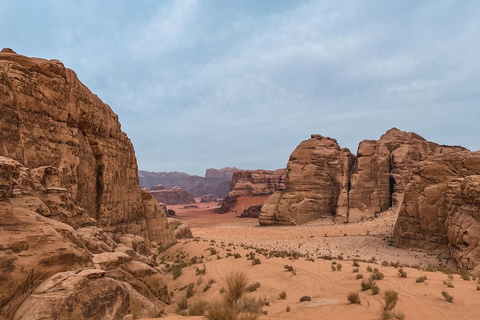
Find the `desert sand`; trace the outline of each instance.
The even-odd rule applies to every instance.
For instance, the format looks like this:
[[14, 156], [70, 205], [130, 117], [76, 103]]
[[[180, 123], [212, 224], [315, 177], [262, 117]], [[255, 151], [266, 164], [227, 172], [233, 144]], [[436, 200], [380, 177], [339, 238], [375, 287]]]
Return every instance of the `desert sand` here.
[[[177, 218], [189, 224], [196, 238], [181, 241], [157, 257], [171, 263], [179, 260], [188, 261], [195, 256], [204, 258], [202, 262], [184, 268], [181, 276], [174, 280], [171, 272], [165, 277], [173, 296], [171, 305], [166, 308], [167, 319], [180, 319], [176, 312], [178, 303], [185, 295], [184, 287], [194, 282], [194, 295], [189, 300], [190, 305], [200, 300], [211, 301], [222, 298], [220, 293], [225, 277], [234, 271], [246, 272], [249, 283], [260, 282], [260, 288], [246, 295], [267, 300], [270, 305], [261, 307], [266, 314], [259, 315], [260, 319], [379, 319], [384, 301], [383, 291], [394, 290], [399, 293], [399, 300], [395, 310], [404, 314], [406, 319], [474, 319], [478, 316], [476, 307], [480, 294], [475, 280], [465, 281], [457, 274], [453, 274], [453, 280], [449, 280], [447, 273], [425, 271], [429, 265], [449, 264], [441, 252], [408, 251], [392, 247], [390, 241], [396, 216], [392, 211], [383, 212], [378, 218], [356, 223], [340, 225], [326, 219], [298, 226], [259, 227], [258, 219], [238, 218], [240, 208], [247, 207], [255, 201], [250, 198], [240, 198], [238, 211], [222, 214], [214, 214], [215, 203], [197, 204], [198, 208], [184, 210], [176, 206]], [[384, 274], [384, 279], [375, 282], [381, 290], [379, 294], [373, 295], [371, 290], [361, 291], [361, 279], [355, 279], [361, 273], [365, 279], [369, 277], [368, 267], [376, 268]], [[296, 259], [285, 257], [266, 257], [260, 253], [272, 251], [294, 251], [306, 255]], [[398, 267], [381, 265], [383, 261], [412, 265], [416, 268], [404, 267], [407, 278], [398, 277]], [[347, 303], [347, 295], [350, 291], [359, 293], [361, 305]], [[262, 263], [255, 265], [246, 256], [250, 251], [255, 253]], [[359, 261], [358, 273], [354, 273], [353, 259], [370, 261], [373, 257], [376, 263]], [[455, 298], [452, 303], [447, 302], [442, 295], [445, 290]], [[196, 275], [196, 268], [202, 269], [206, 267], [206, 275]], [[209, 290], [203, 291], [210, 278], [214, 281]], [[417, 283], [416, 279], [421, 276], [428, 276], [425, 282]], [[285, 265], [293, 266], [296, 274], [285, 270]], [[300, 302], [301, 296], [311, 296], [311, 301]], [[341, 263], [341, 271], [332, 271], [332, 267]], [[279, 293], [286, 291], [286, 299], [279, 299]], [[443, 281], [450, 281], [454, 287], [448, 287]], [[235, 259], [233, 255], [238, 252], [242, 257]], [[214, 248], [217, 253], [211, 254], [210, 248]], [[318, 258], [327, 255], [327, 259]]]

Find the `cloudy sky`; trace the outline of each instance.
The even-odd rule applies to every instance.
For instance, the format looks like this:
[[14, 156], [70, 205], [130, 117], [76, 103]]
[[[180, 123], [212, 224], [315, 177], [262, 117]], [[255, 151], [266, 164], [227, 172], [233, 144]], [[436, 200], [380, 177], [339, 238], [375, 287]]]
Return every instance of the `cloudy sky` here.
[[341, 146], [355, 153], [359, 142], [364, 139], [376, 139], [391, 127], [416, 132], [428, 139], [443, 144], [462, 145], [473, 150], [480, 150], [480, 1], [362, 0], [340, 1], [227, 0], [137, 1], [15, 1], [4, 1], [0, 8], [0, 47], [10, 47], [20, 54], [60, 60], [68, 67], [75, 70], [81, 80], [119, 115], [122, 127], [134, 144], [140, 169], [155, 171], [180, 171], [203, 175], [205, 168], [232, 166], [247, 169], [274, 169], [285, 166], [290, 154], [301, 141], [316, 133], [336, 138]]

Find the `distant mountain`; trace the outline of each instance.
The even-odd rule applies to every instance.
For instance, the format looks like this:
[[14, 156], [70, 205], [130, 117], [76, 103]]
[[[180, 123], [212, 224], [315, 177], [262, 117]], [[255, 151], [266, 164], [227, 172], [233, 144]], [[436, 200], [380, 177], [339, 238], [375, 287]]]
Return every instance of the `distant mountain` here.
[[218, 169], [210, 168], [206, 170], [205, 177], [201, 177], [196, 175], [192, 175], [182, 172], [153, 172], [138, 170], [139, 178], [141, 186], [149, 189], [159, 184], [165, 186], [165, 188], [169, 189], [175, 186], [179, 186], [187, 191], [187, 193], [192, 194], [196, 197], [200, 197], [204, 195], [211, 194], [218, 198], [223, 198], [228, 195], [229, 189], [229, 184], [233, 175], [234, 171], [239, 169], [232, 167]]

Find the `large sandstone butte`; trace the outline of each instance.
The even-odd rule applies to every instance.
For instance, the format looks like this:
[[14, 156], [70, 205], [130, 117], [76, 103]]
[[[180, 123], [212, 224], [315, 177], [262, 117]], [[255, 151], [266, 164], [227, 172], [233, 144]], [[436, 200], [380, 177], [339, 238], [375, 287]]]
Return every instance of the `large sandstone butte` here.
[[433, 157], [426, 161], [421, 162], [415, 170], [406, 188], [404, 198], [395, 227], [394, 233], [395, 245], [405, 247], [413, 247], [427, 249], [448, 249], [451, 255], [461, 267], [472, 268], [480, 265], [480, 152], [452, 152]]
[[263, 206], [259, 221], [261, 225], [280, 224], [295, 224], [308, 222], [322, 217], [335, 215], [338, 207], [345, 207], [348, 200], [349, 175], [355, 158], [348, 149], [341, 149], [336, 140], [318, 135], [312, 135], [311, 139], [302, 142], [291, 155], [287, 167], [287, 176], [285, 184], [285, 189], [274, 193]]
[[163, 189], [162, 189], [157, 186], [150, 190], [151, 195], [160, 203], [167, 205], [185, 204], [189, 204], [196, 203], [193, 195], [187, 193], [183, 188], [176, 186], [170, 189], [165, 189], [162, 185]]
[[66, 69], [60, 61], [25, 57], [5, 48], [0, 54], [0, 290], [0, 319], [38, 319], [43, 318], [72, 319], [122, 318], [129, 313], [138, 316], [155, 316], [170, 299], [168, 289], [159, 272], [139, 260], [141, 254], [147, 253], [149, 244], [167, 245], [175, 241], [162, 209], [149, 193], [140, 189], [135, 154], [130, 140], [121, 130], [118, 118], [109, 107], [83, 85], [72, 70]]
[[453, 151], [465, 151], [466, 149], [459, 147], [442, 146], [428, 141], [416, 134], [391, 128], [378, 140], [365, 140], [360, 143], [356, 157], [346, 149], [341, 149], [334, 139], [313, 134], [311, 139], [302, 142], [292, 154], [287, 166], [286, 189], [276, 192], [265, 204], [259, 219], [261, 225], [282, 224], [296, 224], [306, 222], [327, 216], [334, 216], [340, 220], [356, 221], [376, 215], [391, 208], [397, 212], [403, 199], [404, 191], [413, 170], [418, 163], [435, 155]]
[[286, 169], [279, 169], [274, 171], [258, 169], [260, 170], [236, 170], [233, 174], [230, 184], [230, 189], [229, 196], [263, 196], [271, 194], [279, 190], [283, 190], [285, 186]]

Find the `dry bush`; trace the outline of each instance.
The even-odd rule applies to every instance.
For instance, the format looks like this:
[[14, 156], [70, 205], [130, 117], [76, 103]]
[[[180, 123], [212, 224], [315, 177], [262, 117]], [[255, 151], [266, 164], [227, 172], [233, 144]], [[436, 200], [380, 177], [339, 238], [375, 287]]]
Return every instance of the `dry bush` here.
[[303, 296], [300, 298], [300, 302], [307, 301], [311, 301], [311, 297], [309, 296]]
[[347, 296], [347, 298], [350, 304], [361, 304], [361, 301], [359, 296], [358, 293], [354, 292], [350, 292]]
[[247, 287], [247, 291], [249, 292], [253, 292], [257, 290], [261, 285], [259, 282], [255, 282], [257, 283], [252, 284]]
[[177, 303], [177, 311], [179, 311], [184, 310], [188, 308], [188, 301], [186, 297], [183, 298], [183, 299], [178, 302]]
[[178, 264], [174, 265], [173, 265], [172, 269], [173, 279], [177, 279], [182, 273], [182, 269], [183, 269], [182, 265], [176, 265]]
[[337, 268], [338, 271], [341, 271], [342, 267], [342, 264], [340, 263], [338, 263], [336, 268]]
[[193, 296], [194, 294], [193, 287], [194, 289], [194, 283], [192, 282], [188, 285], [186, 293], [186, 298], [189, 298]]
[[227, 302], [231, 305], [235, 305], [240, 298], [245, 294], [247, 287], [247, 283], [246, 274], [242, 272], [234, 272], [227, 276], [225, 280], [226, 286], [226, 298]]
[[368, 264], [367, 268], [367, 272], [372, 272], [373, 270]]
[[387, 311], [391, 311], [396, 305], [398, 301], [398, 292], [390, 290], [386, 290], [384, 296], [385, 300], [385, 304], [383, 309]]
[[441, 292], [446, 301], [451, 302], [449, 303], [453, 302], [453, 296], [451, 296], [447, 291], [443, 291]]
[[285, 300], [287, 296], [286, 292], [284, 291], [283, 291], [279, 294], [279, 298]]
[[356, 277], [357, 281], [359, 279], [363, 279], [363, 274], [357, 274]]
[[371, 288], [374, 283], [372, 279], [372, 278], [367, 279], [369, 280], [362, 280], [361, 285], [361, 290], [363, 291], [371, 289]]
[[377, 269], [375, 269], [372, 274], [371, 276], [372, 280], [383, 280], [384, 278], [384, 274]]
[[378, 294], [380, 290], [378, 286], [374, 283], [373, 283], [371, 287], [372, 293], [372, 295], [374, 295]]
[[425, 282], [426, 279], [427, 281], [427, 277], [425, 276], [421, 276], [417, 278], [416, 281], [417, 283], [421, 283]]
[[205, 313], [207, 309], [208, 303], [205, 301], [201, 300], [191, 305], [188, 309], [188, 315], [191, 316], [203, 316]]
[[205, 317], [209, 320], [236, 320], [236, 315], [235, 311], [231, 306], [224, 302], [215, 301], [215, 302], [210, 303], [207, 309]]
[[407, 278], [407, 273], [402, 269], [404, 268], [400, 268], [398, 271], [398, 276], [402, 278]]

